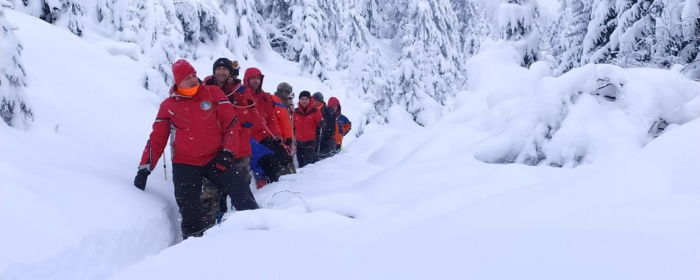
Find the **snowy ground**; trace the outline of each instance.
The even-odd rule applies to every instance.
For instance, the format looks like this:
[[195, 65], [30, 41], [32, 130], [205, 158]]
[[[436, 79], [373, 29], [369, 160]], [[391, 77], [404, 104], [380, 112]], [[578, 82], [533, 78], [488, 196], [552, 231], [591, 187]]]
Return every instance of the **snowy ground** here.
[[[700, 279], [700, 132], [700, 85], [669, 71], [591, 66], [554, 79], [541, 64], [528, 71], [517, 67], [505, 46], [494, 43], [469, 63], [469, 90], [459, 94], [451, 111], [436, 125], [426, 128], [417, 126], [399, 109], [392, 110], [389, 126], [367, 126], [363, 136], [351, 142], [339, 155], [308, 167], [254, 193], [264, 210], [228, 214], [226, 221], [203, 236], [176, 244], [177, 211], [173, 203], [171, 182], [165, 181], [161, 165], [149, 178], [146, 194], [130, 186], [160, 98], [142, 89], [140, 65], [127, 57], [115, 55], [29, 16], [7, 10], [8, 20], [22, 28], [16, 32], [25, 46], [23, 58], [29, 77], [27, 92], [36, 115], [34, 126], [25, 133], [0, 125], [0, 180], [0, 225], [0, 279], [252, 279]], [[343, 85], [334, 76], [330, 86], [294, 76], [293, 66], [268, 55], [265, 61], [243, 63], [262, 67], [267, 91], [280, 81], [293, 79], [293, 85], [304, 84], [309, 91], [335, 92], [351, 120], [356, 101], [345, 98]], [[617, 85], [615, 102], [594, 94], [601, 77]], [[660, 117], [672, 123], [656, 140], [648, 134], [648, 128]], [[539, 165], [485, 163], [508, 159], [525, 162], [532, 155], [542, 157]], [[200, 73], [209, 73], [211, 60], [194, 63]]]

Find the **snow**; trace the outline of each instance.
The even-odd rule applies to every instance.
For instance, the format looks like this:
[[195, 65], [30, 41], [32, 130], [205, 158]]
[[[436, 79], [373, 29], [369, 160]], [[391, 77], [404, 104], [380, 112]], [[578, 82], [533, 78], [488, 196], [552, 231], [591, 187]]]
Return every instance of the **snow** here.
[[[466, 62], [468, 89], [459, 93], [443, 117], [427, 128], [415, 124], [413, 116], [398, 104], [388, 108], [386, 125], [366, 124], [362, 137], [346, 139], [344, 151], [254, 192], [257, 200], [266, 209], [227, 214], [225, 221], [202, 237], [179, 242], [177, 212], [172, 195], [172, 183], [164, 179], [161, 165], [150, 176], [145, 194], [131, 186], [138, 161], [162, 96], [143, 89], [143, 78], [150, 65], [127, 57], [130, 49], [95, 38], [82, 39], [28, 15], [8, 10], [6, 15], [24, 46], [23, 59], [27, 74], [27, 95], [36, 116], [31, 129], [23, 132], [0, 124], [0, 181], [0, 224], [7, 225], [0, 233], [0, 279], [215, 279], [220, 278], [273, 279], [700, 279], [700, 158], [700, 85], [671, 70], [625, 69], [609, 65], [587, 65], [555, 78], [545, 63], [534, 63], [529, 70], [519, 66], [521, 55], [507, 42], [484, 42], [480, 53]], [[280, 81], [290, 81], [296, 93], [305, 90], [339, 98], [346, 114], [358, 128], [365, 103], [349, 95], [340, 72], [327, 72], [328, 80], [325, 84], [299, 76], [294, 64], [265, 49], [241, 63], [243, 67], [260, 67], [266, 76], [264, 88], [271, 92]], [[232, 55], [221, 48], [201, 49], [202, 57], [193, 63], [202, 77], [209, 74], [215, 54]], [[648, 130], [660, 118], [671, 124], [655, 138]]]

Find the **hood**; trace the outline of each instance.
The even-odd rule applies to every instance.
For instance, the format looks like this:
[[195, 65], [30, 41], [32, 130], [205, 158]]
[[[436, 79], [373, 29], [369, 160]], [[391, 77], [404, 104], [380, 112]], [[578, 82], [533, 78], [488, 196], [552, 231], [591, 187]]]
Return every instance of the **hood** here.
[[341, 112], [341, 107], [339, 101], [336, 97], [331, 97], [328, 101], [327, 106], [330, 107], [334, 106], [334, 105], [338, 107], [338, 111], [335, 113], [340, 114]]
[[249, 88], [250, 88], [249, 83], [249, 79], [256, 76], [262, 76], [260, 87], [260, 90], [262, 90], [264, 78], [264, 76], [261, 71], [257, 68], [255, 68], [251, 67], [246, 70], [244, 74], [243, 85]]

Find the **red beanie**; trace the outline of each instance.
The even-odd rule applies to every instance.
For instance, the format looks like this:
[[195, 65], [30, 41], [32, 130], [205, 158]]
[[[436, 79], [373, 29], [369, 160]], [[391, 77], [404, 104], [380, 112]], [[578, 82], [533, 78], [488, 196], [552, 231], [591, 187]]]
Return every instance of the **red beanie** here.
[[172, 70], [174, 78], [175, 84], [178, 85], [181, 83], [184, 78], [196, 72], [192, 65], [184, 59], [181, 59], [177, 61], [172, 65]]

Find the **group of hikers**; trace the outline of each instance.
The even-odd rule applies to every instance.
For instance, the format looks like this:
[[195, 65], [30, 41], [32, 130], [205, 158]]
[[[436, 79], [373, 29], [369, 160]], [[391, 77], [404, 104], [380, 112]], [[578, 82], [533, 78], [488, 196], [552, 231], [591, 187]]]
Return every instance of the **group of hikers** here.
[[279, 83], [273, 96], [262, 89], [264, 76], [258, 68], [247, 68], [242, 81], [238, 79], [240, 67], [238, 62], [219, 57], [214, 63], [212, 75], [200, 81], [193, 66], [186, 60], [180, 59], [172, 65], [174, 83], [167, 98], [162, 102], [153, 125], [152, 131], [145, 147], [134, 183], [137, 188], [145, 190], [147, 178], [162, 155], [169, 139], [172, 157], [172, 169], [175, 197], [182, 217], [181, 226], [183, 237], [201, 236], [205, 230], [217, 223], [228, 209], [227, 196], [237, 211], [259, 209], [250, 187], [253, 178], [258, 189], [271, 182], [277, 182], [282, 175], [296, 173], [294, 158], [295, 154], [299, 168], [335, 154], [341, 149], [343, 138], [351, 129], [351, 122], [341, 114], [341, 107], [338, 99], [332, 96], [326, 105], [321, 92], [300, 91], [298, 106], [294, 108], [294, 95], [292, 86], [285, 82]]

